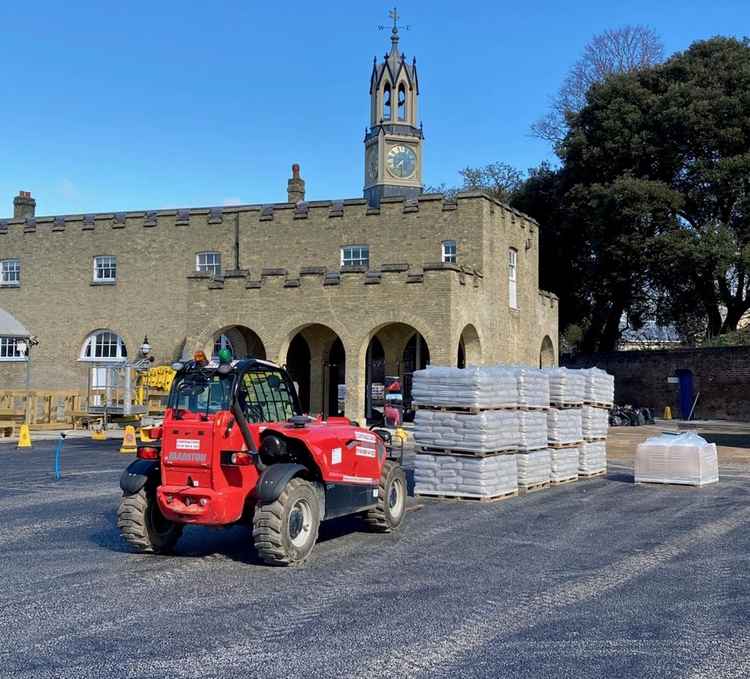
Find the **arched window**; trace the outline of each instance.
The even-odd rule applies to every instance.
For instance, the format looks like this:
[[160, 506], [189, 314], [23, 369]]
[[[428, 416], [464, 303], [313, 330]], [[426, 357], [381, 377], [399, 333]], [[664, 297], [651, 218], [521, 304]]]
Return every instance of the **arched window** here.
[[116, 362], [127, 358], [127, 351], [125, 343], [122, 337], [108, 330], [99, 330], [89, 335], [86, 339], [83, 345], [80, 356], [80, 360], [94, 362]]
[[508, 278], [509, 306], [513, 309], [518, 309], [517, 283], [518, 273], [518, 253], [516, 249], [510, 248], [508, 251]]
[[390, 84], [386, 83], [384, 90], [384, 116], [383, 116], [385, 120], [390, 120], [392, 116], [392, 112], [391, 89]]
[[406, 98], [405, 87], [402, 82], [398, 87], [398, 118], [401, 122], [406, 120]]
[[217, 357], [220, 350], [223, 349], [228, 349], [234, 357], [234, 352], [232, 344], [229, 338], [226, 334], [222, 334], [215, 339], [213, 350], [213, 357]]

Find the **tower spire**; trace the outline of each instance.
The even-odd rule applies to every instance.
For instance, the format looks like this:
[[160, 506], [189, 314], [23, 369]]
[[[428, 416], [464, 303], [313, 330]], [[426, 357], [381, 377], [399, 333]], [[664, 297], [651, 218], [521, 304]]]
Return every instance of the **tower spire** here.
[[399, 17], [396, 6], [388, 12], [388, 16], [392, 19], [393, 23], [391, 34], [391, 43], [392, 41], [391, 53], [395, 53], [398, 54], [398, 44], [399, 40], [398, 25], [398, 21]]

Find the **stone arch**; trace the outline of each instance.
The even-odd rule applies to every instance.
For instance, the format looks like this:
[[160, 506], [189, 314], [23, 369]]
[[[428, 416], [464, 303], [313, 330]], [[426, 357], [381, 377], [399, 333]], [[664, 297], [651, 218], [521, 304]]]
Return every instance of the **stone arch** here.
[[555, 352], [553, 343], [550, 337], [547, 334], [542, 341], [540, 352], [539, 364], [540, 368], [554, 367], [556, 364]]
[[467, 324], [461, 333], [458, 344], [458, 359], [457, 364], [460, 369], [469, 365], [480, 365], [482, 361], [481, 341], [476, 328], [473, 324]]
[[218, 350], [219, 346], [230, 348], [234, 357], [239, 358], [251, 357], [263, 359], [267, 357], [265, 346], [259, 335], [247, 326], [237, 324], [225, 326], [214, 332], [211, 338], [205, 343], [204, 350], [207, 355], [214, 356]]
[[327, 416], [336, 415], [343, 409], [339, 401], [343, 401], [344, 390], [339, 388], [346, 383], [346, 352], [341, 335], [327, 325], [320, 323], [309, 323], [292, 329], [283, 342], [279, 361], [286, 365], [298, 389], [301, 405], [306, 412], [323, 414]]
[[[423, 368], [429, 363], [430, 355], [428, 342], [420, 331], [408, 322], [397, 321], [389, 323], [381, 323], [369, 333], [363, 363], [362, 383], [364, 388], [365, 413], [368, 420], [376, 422], [382, 419], [386, 403], [397, 408], [410, 402], [411, 386], [411, 374], [417, 369]], [[375, 359], [382, 356], [382, 366], [377, 364]], [[395, 398], [399, 393], [401, 398]]]

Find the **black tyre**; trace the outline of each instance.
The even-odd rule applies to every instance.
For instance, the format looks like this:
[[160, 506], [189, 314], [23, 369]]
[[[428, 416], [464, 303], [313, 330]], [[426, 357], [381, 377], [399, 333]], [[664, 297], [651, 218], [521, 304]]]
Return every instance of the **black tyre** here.
[[320, 507], [317, 491], [312, 484], [300, 478], [293, 478], [287, 484], [278, 499], [271, 503], [258, 504], [253, 519], [253, 535], [255, 547], [260, 557], [267, 563], [273, 565], [299, 565], [309, 557], [317, 540], [320, 522]]
[[397, 530], [403, 522], [406, 510], [407, 485], [403, 469], [396, 463], [392, 461], [386, 461], [383, 466], [378, 491], [378, 505], [365, 513], [365, 521], [370, 528], [378, 532], [389, 532]]
[[137, 493], [123, 496], [118, 509], [117, 518], [117, 524], [123, 538], [132, 547], [138, 551], [146, 553], [170, 553], [182, 534], [183, 526], [165, 518], [158, 507], [155, 492], [144, 487]]

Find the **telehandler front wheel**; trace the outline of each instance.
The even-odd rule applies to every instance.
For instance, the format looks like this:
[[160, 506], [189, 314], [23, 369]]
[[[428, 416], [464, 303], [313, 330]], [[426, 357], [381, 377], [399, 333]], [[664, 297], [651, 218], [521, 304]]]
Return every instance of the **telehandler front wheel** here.
[[320, 522], [320, 509], [318, 495], [314, 486], [302, 478], [293, 478], [287, 484], [278, 499], [269, 503], [258, 504], [253, 519], [253, 535], [255, 548], [265, 563], [272, 565], [299, 565], [307, 559], [312, 551], [317, 540]]
[[167, 553], [171, 552], [182, 533], [183, 526], [165, 518], [159, 509], [155, 492], [143, 486], [136, 494], [124, 495], [120, 503], [117, 514], [117, 524], [123, 538], [132, 547], [138, 551], [145, 553]]
[[406, 510], [407, 485], [405, 475], [401, 466], [389, 460], [384, 463], [378, 488], [377, 506], [365, 513], [365, 520], [370, 529], [379, 532], [391, 532], [397, 530], [403, 522]]

